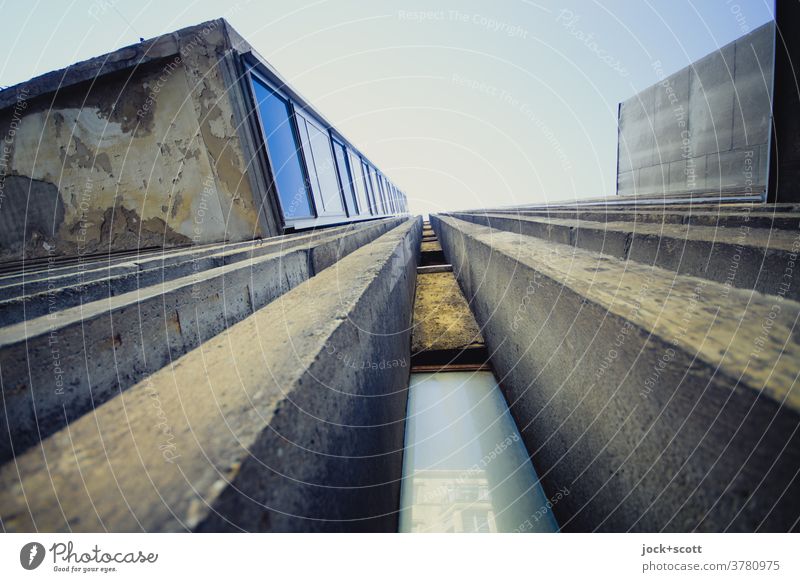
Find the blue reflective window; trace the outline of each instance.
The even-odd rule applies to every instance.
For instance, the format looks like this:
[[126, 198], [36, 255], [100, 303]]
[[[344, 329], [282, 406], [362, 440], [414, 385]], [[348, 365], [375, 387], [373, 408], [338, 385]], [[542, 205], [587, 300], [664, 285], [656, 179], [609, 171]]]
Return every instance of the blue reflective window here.
[[380, 199], [380, 206], [383, 214], [388, 214], [388, 209], [386, 203], [383, 181], [381, 174], [376, 171], [375, 175], [378, 188], [377, 192], [379, 193]]
[[300, 137], [312, 187], [320, 214], [337, 215], [345, 214], [329, 137], [327, 132], [315, 124], [311, 119], [296, 111], [296, 115], [300, 132]]
[[387, 214], [391, 213], [391, 205], [390, 205], [388, 189], [387, 184], [385, 177], [381, 174], [379, 174], [379, 177], [385, 210]]
[[388, 203], [388, 198], [385, 179], [382, 174], [378, 173], [377, 176], [380, 186], [382, 200], [384, 211], [387, 215], [391, 212], [390, 207]]
[[385, 214], [382, 203], [381, 197], [381, 193], [378, 187], [378, 183], [375, 169], [371, 166], [367, 165], [370, 180], [373, 203], [376, 210], [376, 214], [380, 215]]
[[390, 208], [392, 213], [396, 213], [397, 211], [393, 186], [387, 179], [387, 191], [389, 199]]
[[258, 80], [253, 78], [253, 90], [263, 126], [262, 128], [266, 140], [271, 168], [285, 219], [313, 217], [312, 203], [309, 198], [306, 181], [298, 151], [297, 137], [293, 127], [289, 103], [283, 99]]
[[368, 165], [362, 159], [361, 166], [363, 175], [372, 214], [376, 215], [380, 214], [376, 204], [376, 199], [374, 189], [374, 182]]
[[359, 214], [359, 210], [354, 189], [353, 179], [344, 145], [334, 140], [333, 145], [334, 153], [337, 165], [338, 173], [341, 187], [344, 194], [349, 215], [352, 216]]
[[366, 188], [363, 175], [362, 175], [360, 159], [352, 151], [348, 151], [353, 181], [358, 197], [358, 206], [362, 215], [366, 215], [371, 213], [369, 204], [367, 198]]

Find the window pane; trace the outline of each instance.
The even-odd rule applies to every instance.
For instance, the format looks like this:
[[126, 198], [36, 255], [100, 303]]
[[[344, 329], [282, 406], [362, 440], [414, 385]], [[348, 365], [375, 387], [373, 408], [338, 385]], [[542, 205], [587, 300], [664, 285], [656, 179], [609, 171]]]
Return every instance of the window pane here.
[[362, 160], [361, 166], [364, 177], [370, 203], [371, 211], [373, 215], [379, 215], [379, 210], [376, 204], [374, 181], [372, 174], [371, 174], [369, 166]]
[[352, 217], [360, 212], [356, 201], [356, 195], [354, 191], [353, 180], [349, 166], [344, 145], [333, 140], [333, 145], [340, 183], [348, 208], [349, 213]]
[[352, 173], [353, 182], [355, 186], [358, 197], [358, 205], [362, 215], [366, 215], [371, 214], [369, 204], [367, 201], [364, 179], [362, 174], [360, 161], [358, 157], [350, 151], [349, 152], [350, 166]]
[[271, 168], [284, 216], [287, 219], [312, 217], [313, 213], [300, 160], [296, 136], [292, 126], [291, 115], [288, 103], [254, 78], [253, 83], [254, 95], [259, 109], [268, 150]]
[[320, 212], [324, 211], [318, 196], [319, 188], [319, 182], [316, 170], [316, 166], [313, 162], [313, 154], [306, 121], [306, 119], [297, 113], [296, 118], [302, 147], [303, 155], [305, 159], [308, 178], [308, 182], [317, 202], [317, 207]]
[[339, 188], [330, 142], [327, 132], [299, 112], [297, 114], [298, 122], [301, 127], [300, 134], [307, 165], [315, 198], [321, 210], [320, 214], [344, 214], [344, 209]]
[[386, 213], [383, 209], [382, 202], [380, 194], [380, 190], [378, 189], [375, 169], [371, 166], [368, 166], [370, 181], [371, 186], [372, 196], [376, 210], [376, 214], [381, 215]]
[[386, 198], [383, 177], [381, 174], [376, 172], [376, 178], [378, 185], [378, 190], [380, 194], [381, 204], [382, 209], [384, 214], [388, 214], [388, 208], [386, 202]]
[[383, 208], [386, 212], [386, 214], [390, 214], [392, 212], [392, 208], [389, 204], [389, 191], [386, 187], [386, 179], [383, 174], [378, 174], [381, 182], [381, 193], [383, 196]]

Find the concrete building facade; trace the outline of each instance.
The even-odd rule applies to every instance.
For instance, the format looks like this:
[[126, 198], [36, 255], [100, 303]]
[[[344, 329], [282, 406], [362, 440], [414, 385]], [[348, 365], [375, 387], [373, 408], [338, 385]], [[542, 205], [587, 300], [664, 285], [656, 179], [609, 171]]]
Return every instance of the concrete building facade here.
[[[725, 193], [707, 178], [698, 192], [671, 190], [668, 181], [642, 196], [441, 213], [426, 221], [408, 215], [403, 193], [283, 80], [223, 21], [213, 21], [112, 53], [1, 92], [2, 130], [12, 138], [3, 157], [2, 242], [6, 259], [0, 274], [0, 521], [4, 531], [302, 531], [614, 531], [796, 531], [800, 525], [800, 400], [796, 387], [800, 357], [799, 205], [765, 202], [765, 191]], [[679, 148], [672, 124], [657, 124], [651, 146], [634, 131], [636, 116], [626, 108], [620, 133], [643, 142], [634, 171], [666, 165], [645, 160], [661, 142]], [[696, 134], [706, 157], [740, 154], [733, 129], [726, 151], [705, 130]], [[687, 115], [689, 126], [704, 127], [729, 110], [720, 105], [710, 118]], [[723, 58], [697, 68], [713, 78], [728, 61]], [[747, 41], [757, 46], [768, 25]]]
[[653, 65], [656, 73], [663, 80], [619, 104], [618, 120], [618, 148], [617, 193], [621, 195], [648, 195], [664, 193], [738, 193], [761, 194], [765, 192], [767, 180], [775, 46], [775, 22], [769, 22], [675, 73], [666, 74], [659, 62]]
[[[406, 212], [404, 194], [299, 95], [222, 19], [180, 30], [42, 76], [0, 93], [0, 134], [4, 137], [0, 170], [3, 206], [0, 215], [0, 259], [5, 261], [248, 240], [326, 224], [350, 222]], [[299, 159], [278, 158], [265, 143], [291, 139], [302, 145]], [[264, 114], [284, 106], [284, 123], [272, 127]]]

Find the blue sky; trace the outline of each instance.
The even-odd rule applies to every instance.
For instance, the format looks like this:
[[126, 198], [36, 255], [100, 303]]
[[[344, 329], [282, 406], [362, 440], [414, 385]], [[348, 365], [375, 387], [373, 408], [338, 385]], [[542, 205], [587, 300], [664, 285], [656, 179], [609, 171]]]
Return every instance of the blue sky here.
[[108, 0], [22, 2], [1, 2], [6, 29], [0, 40], [0, 85], [8, 86], [57, 68], [202, 21], [223, 16], [313, 104], [407, 192], [414, 212], [425, 212], [612, 195], [615, 183], [617, 103], [657, 81], [656, 62], [669, 74], [773, 18], [773, 0], [573, 0], [435, 1], [403, 2], [330, 0], [304, 1], [150, 1]]

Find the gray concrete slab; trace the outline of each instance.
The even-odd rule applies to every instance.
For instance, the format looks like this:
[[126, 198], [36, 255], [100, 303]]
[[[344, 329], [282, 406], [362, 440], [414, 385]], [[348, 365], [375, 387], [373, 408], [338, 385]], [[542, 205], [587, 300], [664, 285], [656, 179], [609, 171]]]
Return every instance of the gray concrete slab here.
[[706, 155], [706, 188], [710, 191], [724, 190], [736, 185], [757, 182], [762, 168], [759, 148], [739, 150], [732, 150]]
[[648, 166], [639, 168], [636, 174], [636, 194], [643, 195], [654, 194], [663, 192], [669, 190], [669, 163], [661, 165]]
[[[5, 291], [10, 294], [14, 289], [18, 293], [9, 299], [0, 300], [0, 327], [28, 320], [79, 305], [159, 284], [219, 267], [312, 243], [340, 233], [345, 233], [365, 228], [374, 228], [375, 222], [358, 225], [351, 225], [330, 230], [326, 229], [294, 236], [255, 241], [228, 246], [224, 245], [201, 249], [196, 251], [188, 250], [163, 257], [141, 259], [115, 267], [112, 274], [106, 269], [72, 272], [65, 275], [43, 278], [31, 284], [26, 281]], [[389, 223], [398, 224], [401, 219], [391, 219]]]
[[729, 289], [716, 283], [537, 239], [472, 224], [450, 217], [431, 217], [446, 253], [482, 327], [496, 373], [547, 493], [568, 484], [571, 495], [553, 508], [560, 526], [567, 531], [788, 531], [800, 516], [800, 486], [795, 477], [800, 466], [799, 397], [792, 389], [800, 350], [793, 327], [800, 314], [800, 304], [785, 299], [776, 318], [776, 298]]
[[0, 345], [3, 400], [0, 406], [0, 460], [5, 461], [126, 389], [293, 288], [384, 233], [401, 219], [371, 225], [322, 238], [298, 247], [227, 265], [18, 323], [4, 328]]
[[702, 277], [732, 287], [776, 295], [795, 300], [800, 299], [800, 287], [787, 282], [787, 268], [790, 275], [800, 247], [800, 230], [791, 231], [753, 228], [746, 224], [735, 228], [689, 224], [669, 224], [625, 222], [592, 222], [563, 219], [486, 214], [452, 213], [457, 218], [507, 231], [540, 238], [597, 252], [623, 260], [628, 260], [672, 270], [680, 274]]
[[[774, 23], [767, 23], [750, 33], [670, 75], [619, 105], [617, 195], [695, 192], [739, 189], [748, 193], [764, 193], [766, 185], [766, 156], [756, 152], [757, 164], [751, 178], [737, 172], [723, 172], [721, 181], [710, 169], [711, 156], [724, 155], [728, 151], [766, 148], [771, 110], [770, 97], [772, 78]], [[665, 180], [657, 168], [664, 168]]]
[[34, 293], [49, 289], [82, 285], [96, 280], [160, 267], [165, 268], [192, 258], [199, 258], [216, 254], [228, 254], [255, 247], [262, 248], [276, 246], [287, 248], [313, 236], [336, 233], [363, 226], [370, 223], [355, 223], [339, 227], [330, 227], [314, 231], [305, 231], [279, 236], [236, 243], [230, 242], [191, 245], [178, 248], [143, 249], [139, 252], [129, 252], [115, 253], [101, 257], [81, 257], [57, 258], [51, 263], [42, 264], [29, 262], [16, 264], [11, 271], [0, 276], [0, 299], [6, 299]]
[[411, 219], [342, 259], [334, 268], [327, 269], [110, 401], [0, 469], [0, 518], [7, 531], [396, 531], [409, 358], [409, 331], [421, 220]]
[[729, 44], [699, 60], [692, 64], [693, 73], [690, 83], [690, 95], [688, 128], [691, 138], [691, 157], [695, 156], [730, 150], [732, 145], [734, 90], [735, 50], [734, 44]]
[[800, 213], [771, 211], [768, 205], [761, 210], [750, 208], [736, 212], [723, 206], [715, 209], [685, 210], [664, 209], [660, 211], [645, 208], [638, 210], [615, 209], [595, 210], [590, 209], [556, 210], [551, 211], [516, 209], [500, 209], [471, 214], [507, 214], [513, 216], [536, 216], [559, 219], [570, 219], [594, 222], [622, 222], [672, 224], [693, 224], [701, 226], [724, 227], [733, 228], [745, 225], [754, 228], [760, 228], [796, 231], [800, 229]]
[[774, 27], [770, 27], [768, 33], [757, 30], [736, 40], [735, 70], [736, 90], [734, 97], [733, 124], [733, 141], [732, 145], [734, 149], [744, 149], [768, 143], [771, 111], [771, 98], [774, 68], [774, 37], [771, 33]]
[[684, 132], [688, 126], [688, 116], [689, 92], [691, 72], [688, 68], [680, 71], [668, 77], [655, 86], [655, 102], [653, 114], [654, 122], [654, 149], [652, 163], [659, 166], [683, 159], [682, 148], [684, 137]]
[[619, 141], [618, 172], [622, 173], [654, 164], [655, 137], [653, 127], [655, 122], [654, 111], [656, 87], [650, 87], [620, 105], [619, 122]]

